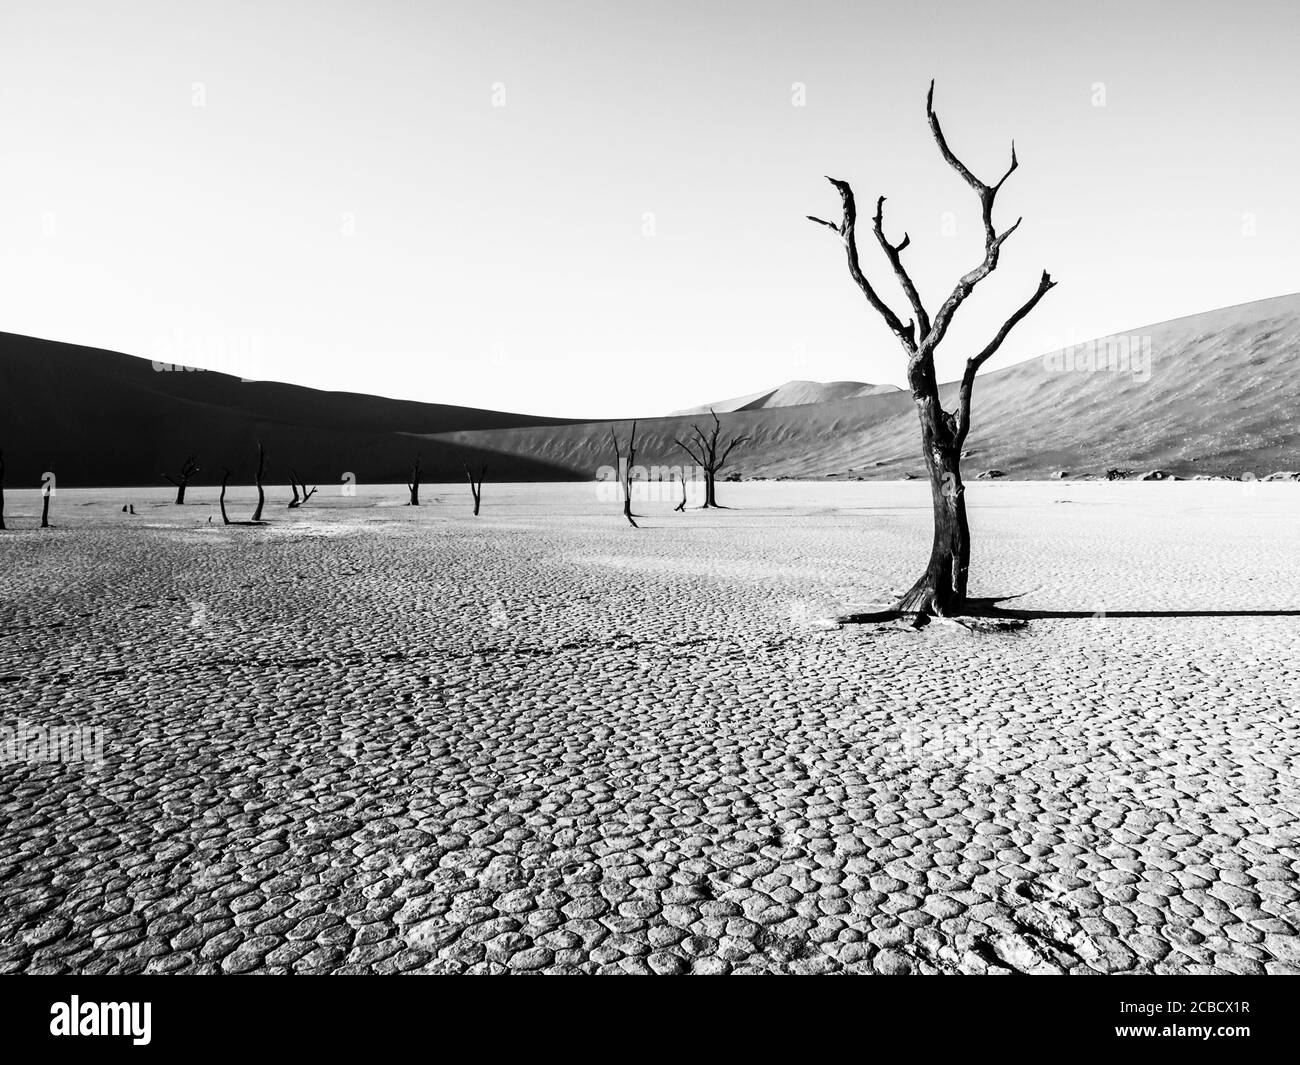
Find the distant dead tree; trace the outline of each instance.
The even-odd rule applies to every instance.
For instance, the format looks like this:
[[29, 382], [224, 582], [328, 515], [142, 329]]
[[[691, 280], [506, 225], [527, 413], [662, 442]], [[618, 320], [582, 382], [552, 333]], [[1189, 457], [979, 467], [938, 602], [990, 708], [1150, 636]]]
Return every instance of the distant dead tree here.
[[482, 485], [487, 468], [487, 464], [480, 464], [477, 481], [468, 464], [464, 464], [464, 470], [472, 492], [474, 503], [473, 515], [478, 516], [480, 509]]
[[611, 432], [615, 453], [615, 467], [621, 488], [623, 499], [623, 513], [633, 528], [639, 528], [634, 518], [631, 507], [631, 469], [635, 461], [636, 420], [632, 422], [626, 462], [624, 465], [617, 433], [611, 425]]
[[932, 320], [901, 257], [911, 241], [907, 233], [897, 245], [885, 237], [882, 195], [877, 201], [872, 230], [915, 315], [905, 324], [877, 293], [861, 269], [855, 235], [857, 215], [853, 191], [847, 182], [827, 177], [842, 197], [842, 219], [839, 226], [811, 215], [808, 219], [837, 233], [846, 250], [849, 275], [900, 342], [907, 359], [907, 378], [920, 420], [923, 454], [930, 477], [934, 523], [932, 550], [927, 570], [888, 612], [850, 617], [843, 620], [881, 620], [908, 614], [919, 625], [930, 616], [950, 617], [968, 612], [967, 591], [970, 539], [960, 468], [961, 450], [970, 427], [972, 392], [977, 371], [997, 351], [1014, 326], [1028, 315], [1055, 283], [1044, 270], [1036, 290], [1004, 323], [986, 347], [967, 359], [954, 412], [944, 411], [940, 402], [934, 358], [957, 310], [980, 282], [997, 268], [1001, 247], [1020, 224], [1020, 220], [999, 234], [993, 223], [995, 196], [1018, 165], [1013, 141], [1009, 168], [995, 184], [985, 184], [950, 150], [933, 107], [934, 82], [930, 83], [926, 107], [930, 130], [943, 158], [977, 194], [981, 208], [985, 247], [983, 261], [960, 278]]
[[4, 452], [0, 449], [0, 531], [6, 530], [4, 515], [4, 481], [5, 469]]
[[265, 499], [265, 495], [262, 482], [264, 474], [265, 460], [265, 453], [262, 443], [258, 442], [258, 449], [259, 457], [256, 478], [256, 485], [258, 492], [258, 504], [252, 518], [253, 523], [261, 522]]
[[196, 455], [192, 454], [185, 459], [177, 479], [165, 473], [161, 475], [177, 489], [177, 493], [175, 501], [175, 505], [184, 505], [187, 486], [192, 477], [200, 471]]
[[681, 480], [682, 492], [682, 497], [681, 501], [674, 509], [675, 512], [685, 512], [687, 504], [687, 491], [686, 480], [684, 470], [678, 474]]
[[[290, 472], [291, 478], [290, 482], [293, 493], [293, 499], [288, 505], [288, 509], [297, 509], [306, 504], [309, 500], [319, 490], [314, 486], [309, 492], [304, 480], [300, 478], [295, 469], [291, 468]], [[299, 485], [301, 485], [301, 499], [299, 492]]]
[[703, 470], [705, 479], [705, 498], [703, 508], [727, 509], [716, 503], [715, 484], [717, 474], [724, 466], [731, 451], [749, 438], [741, 436], [733, 437], [725, 447], [721, 444], [721, 421], [711, 407], [709, 413], [713, 416], [714, 426], [707, 434], [697, 425], [691, 425], [696, 438], [688, 443], [676, 438], [675, 443], [690, 456], [697, 466]]
[[265, 497], [262, 481], [264, 475], [265, 459], [265, 452], [260, 441], [258, 447], [259, 458], [256, 479], [256, 484], [258, 491], [258, 504], [251, 521], [232, 521], [228, 515], [225, 503], [226, 494], [231, 472], [228, 467], [223, 470], [219, 502], [223, 523], [227, 525], [249, 526], [266, 524], [262, 519], [262, 514], [265, 502]]
[[223, 524], [227, 525], [231, 525], [232, 523], [228, 516], [225, 505], [225, 500], [228, 482], [231, 472], [229, 468], [224, 468], [219, 501]]
[[421, 469], [421, 463], [419, 454], [418, 453], [411, 468], [410, 477], [410, 481], [407, 485], [410, 496], [408, 505], [413, 506], [420, 506], [419, 496]]

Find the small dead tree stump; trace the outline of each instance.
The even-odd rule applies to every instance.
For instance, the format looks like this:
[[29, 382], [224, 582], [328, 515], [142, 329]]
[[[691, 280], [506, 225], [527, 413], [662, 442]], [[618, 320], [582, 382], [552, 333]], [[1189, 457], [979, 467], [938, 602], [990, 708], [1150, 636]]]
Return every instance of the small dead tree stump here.
[[473, 515], [478, 517], [480, 510], [482, 485], [487, 468], [487, 464], [480, 464], [477, 481], [468, 464], [464, 465], [464, 470], [472, 492], [474, 503]]
[[420, 487], [421, 467], [421, 461], [418, 453], [411, 468], [410, 477], [410, 481], [406, 486], [410, 495], [408, 506], [420, 506], [419, 491]]

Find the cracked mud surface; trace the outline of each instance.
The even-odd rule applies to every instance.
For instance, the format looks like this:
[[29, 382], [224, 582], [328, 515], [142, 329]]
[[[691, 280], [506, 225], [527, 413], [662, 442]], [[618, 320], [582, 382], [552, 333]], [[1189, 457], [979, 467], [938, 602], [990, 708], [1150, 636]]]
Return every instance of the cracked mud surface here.
[[[726, 484], [719, 493], [736, 511], [672, 514], [673, 501], [643, 505], [639, 532], [585, 485], [485, 486], [482, 517], [470, 517], [467, 486], [427, 486], [420, 510], [395, 506], [401, 487], [268, 508], [271, 527], [229, 529], [207, 524], [215, 492], [198, 488], [180, 509], [161, 490], [59, 491], [50, 531], [35, 530], [36, 494], [7, 492], [10, 532], [0, 535], [0, 725], [87, 725], [107, 730], [103, 764], [29, 762], [0, 766], [0, 972], [25, 972], [1300, 973], [1297, 817], [1300, 812], [1300, 616], [1040, 618], [1019, 634], [822, 626], [819, 618], [882, 600], [919, 573], [929, 546], [927, 489], [919, 485]], [[1300, 493], [1289, 485], [972, 485], [973, 595], [1030, 592], [1014, 606], [1064, 611], [1300, 611]]]

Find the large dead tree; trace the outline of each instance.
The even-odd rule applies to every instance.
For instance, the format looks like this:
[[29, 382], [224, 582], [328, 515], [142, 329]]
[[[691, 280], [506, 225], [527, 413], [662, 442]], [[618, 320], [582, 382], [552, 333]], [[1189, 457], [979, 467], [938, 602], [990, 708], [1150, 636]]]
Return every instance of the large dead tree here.
[[421, 469], [420, 457], [417, 453], [411, 470], [410, 477], [411, 479], [407, 486], [409, 493], [409, 506], [420, 506], [419, 496]]
[[[314, 486], [309, 492], [304, 480], [300, 478], [295, 469], [291, 468], [290, 472], [291, 478], [290, 482], [293, 493], [293, 498], [288, 505], [288, 509], [297, 509], [306, 504], [309, 500], [319, 490]], [[301, 498], [299, 491], [299, 485], [301, 485]]]
[[4, 484], [5, 466], [3, 450], [0, 450], [0, 531], [4, 531], [6, 528], [4, 517]]
[[464, 464], [464, 471], [472, 492], [474, 503], [474, 517], [479, 515], [481, 500], [482, 484], [487, 468], [486, 464], [480, 464], [476, 480], [475, 475], [468, 464]]
[[731, 451], [749, 438], [741, 436], [734, 437], [724, 447], [721, 442], [721, 422], [714, 410], [709, 408], [715, 424], [707, 434], [697, 425], [691, 425], [695, 437], [689, 443], [676, 438], [676, 445], [686, 452], [703, 471], [705, 480], [705, 500], [701, 509], [713, 508], [724, 509], [716, 501], [715, 481], [717, 473], [723, 468]]
[[632, 527], [639, 528], [634, 518], [631, 506], [631, 470], [635, 460], [636, 421], [632, 422], [626, 464], [624, 464], [618, 437], [612, 425], [611, 432], [615, 454], [615, 468], [623, 499], [623, 513]]
[[191, 454], [186, 459], [180, 471], [178, 478], [174, 478], [164, 472], [162, 477], [177, 488], [177, 493], [175, 501], [175, 505], [184, 505], [187, 486], [192, 477], [200, 471], [196, 455]]
[[970, 428], [972, 394], [977, 371], [994, 355], [1010, 332], [1056, 283], [1043, 271], [1036, 291], [1003, 324], [985, 348], [967, 358], [954, 412], [941, 407], [935, 368], [935, 353], [947, 333], [956, 312], [980, 282], [997, 268], [1001, 247], [1020, 225], [1020, 220], [999, 233], [993, 222], [994, 201], [1004, 182], [1019, 167], [1013, 141], [1008, 169], [994, 185], [984, 183], [951, 151], [933, 107], [934, 85], [931, 81], [926, 104], [928, 123], [942, 157], [975, 192], [980, 202], [985, 246], [983, 261], [961, 277], [933, 317], [929, 314], [901, 257], [911, 241], [907, 234], [895, 245], [884, 232], [883, 195], [878, 199], [871, 228], [909, 303], [913, 316], [906, 322], [886, 304], [865, 275], [860, 264], [855, 231], [857, 216], [853, 191], [847, 182], [827, 177], [842, 197], [842, 219], [839, 225], [809, 215], [810, 220], [837, 232], [846, 250], [849, 274], [869, 303], [899, 340], [907, 359], [907, 378], [920, 420], [923, 454], [930, 477], [934, 522], [932, 552], [925, 572], [888, 612], [871, 617], [910, 615], [918, 619], [959, 615], [966, 611], [970, 540], [960, 463], [962, 448]]

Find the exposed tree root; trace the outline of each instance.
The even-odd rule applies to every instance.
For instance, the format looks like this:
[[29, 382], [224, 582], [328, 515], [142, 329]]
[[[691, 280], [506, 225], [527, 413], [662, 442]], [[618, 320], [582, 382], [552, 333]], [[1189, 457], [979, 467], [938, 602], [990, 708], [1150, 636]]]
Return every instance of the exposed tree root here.
[[1016, 631], [1026, 628], [1029, 620], [1020, 612], [1001, 608], [998, 604], [1029, 593], [997, 598], [968, 598], [956, 609], [950, 605], [941, 610], [930, 590], [913, 588], [890, 607], [881, 610], [861, 612], [835, 617], [834, 622], [839, 625], [903, 622], [903, 627], [918, 630], [933, 622], [975, 634]]

